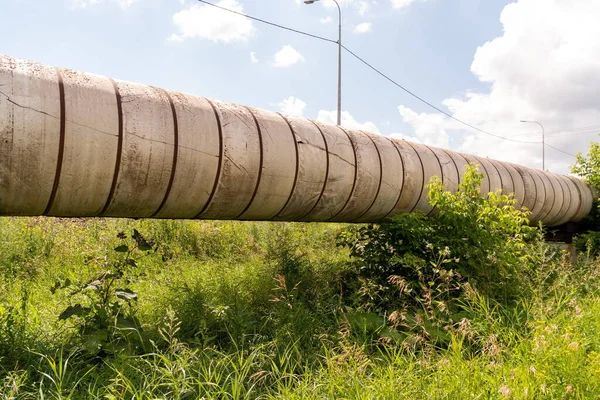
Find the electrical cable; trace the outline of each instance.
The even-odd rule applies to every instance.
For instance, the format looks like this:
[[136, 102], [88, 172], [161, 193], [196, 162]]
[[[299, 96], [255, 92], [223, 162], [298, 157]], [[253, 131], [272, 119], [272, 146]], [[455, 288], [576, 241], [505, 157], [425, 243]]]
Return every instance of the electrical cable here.
[[[513, 139], [486, 131], [455, 117], [449, 113], [439, 108], [397, 82], [349, 49], [347, 46], [341, 45], [344, 50], [388, 81], [416, 99], [453, 120], [481, 133], [504, 140], [518, 143], [533, 144], [541, 143], [538, 141], [525, 141]], [[289, 31], [331, 43], [338, 44], [338, 41], [330, 39], [324, 37], [288, 27], [268, 21], [226, 8], [212, 3], [205, 0], [197, 0], [200, 2], [207, 5], [242, 16], [265, 24]], [[573, 156], [572, 154], [564, 152], [552, 146], [547, 145], [568, 155]]]
[[324, 41], [337, 44], [338, 41], [330, 39], [303, 31], [295, 29], [278, 24], [255, 17], [239, 12], [214, 4], [204, 0], [196, 0], [204, 4], [223, 10], [266, 24], [282, 29], [310, 37]]
[[509, 138], [491, 133], [474, 126], [453, 116], [432, 104], [398, 83], [394, 80], [379, 70], [345, 46], [341, 46], [349, 53], [381, 76], [410, 95], [432, 108], [452, 119], [470, 128], [482, 133], [501, 139], [514, 142], [521, 143], [538, 143], [540, 142], [524, 141]]
[[555, 147], [546, 143], [545, 142], [545, 146], [549, 147], [564, 154], [568, 155], [572, 157], [576, 158], [576, 156], [572, 154]]
[[598, 130], [600, 133], [600, 125], [592, 125], [583, 127], [578, 127], [563, 129], [558, 129], [547, 131], [546, 134], [547, 136], [550, 135], [569, 132], [580, 131]]

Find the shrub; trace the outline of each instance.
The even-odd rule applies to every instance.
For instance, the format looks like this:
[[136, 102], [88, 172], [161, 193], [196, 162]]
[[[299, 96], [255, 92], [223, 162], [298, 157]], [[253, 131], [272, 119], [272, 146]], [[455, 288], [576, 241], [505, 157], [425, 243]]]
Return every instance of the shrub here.
[[429, 202], [435, 209], [430, 217], [417, 213], [396, 216], [391, 223], [373, 224], [348, 231], [341, 236], [341, 244], [350, 247], [352, 256], [359, 261], [361, 285], [358, 309], [385, 314], [394, 327], [408, 329], [420, 328], [429, 336], [433, 335], [443, 340], [445, 336], [443, 327], [457, 323], [463, 315], [459, 311], [457, 299], [473, 290], [493, 300], [509, 304], [516, 299], [520, 287], [518, 269], [531, 263], [533, 243], [542, 240], [538, 228], [528, 226], [528, 212], [514, 209], [514, 197], [499, 192], [489, 193], [486, 199], [480, 196], [479, 189], [483, 175], [479, 173], [475, 165], [468, 166], [456, 193], [445, 191], [441, 180], [436, 177], [429, 183]]

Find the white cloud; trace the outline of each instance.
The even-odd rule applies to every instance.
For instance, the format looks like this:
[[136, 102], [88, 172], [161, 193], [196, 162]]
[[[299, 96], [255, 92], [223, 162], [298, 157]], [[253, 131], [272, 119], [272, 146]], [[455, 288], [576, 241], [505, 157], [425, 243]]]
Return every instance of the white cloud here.
[[[345, 128], [358, 130], [362, 130], [374, 133], [380, 133], [377, 127], [373, 122], [369, 121], [363, 123], [356, 121], [354, 117], [350, 113], [346, 111], [342, 111], [341, 116], [341, 126]], [[337, 122], [337, 112], [335, 109], [334, 111], [320, 110], [318, 113], [317, 120], [324, 123], [335, 125]]]
[[407, 8], [412, 4], [417, 1], [427, 1], [425, 0], [391, 0], [392, 7], [398, 9], [403, 9]]
[[281, 102], [277, 104], [277, 105], [282, 113], [285, 114], [294, 116], [303, 117], [306, 109], [307, 104], [301, 100], [293, 96], [289, 96], [289, 97], [285, 99]]
[[[479, 47], [475, 54], [471, 69], [480, 81], [490, 84], [490, 91], [470, 92], [448, 99], [443, 102], [453, 116], [494, 134], [534, 143], [517, 143], [499, 139], [469, 129], [439, 114], [418, 114], [405, 107], [399, 107], [403, 120], [414, 127], [416, 136], [431, 143], [437, 141], [441, 145], [449, 145], [461, 151], [512, 161], [533, 167], [541, 167], [541, 132], [537, 125], [519, 123], [523, 119], [540, 121], [546, 128], [546, 143], [572, 154], [578, 151], [586, 151], [589, 140], [596, 140], [598, 131], [584, 130], [569, 134], [568, 130], [578, 127], [598, 126], [600, 119], [600, 26], [596, 21], [600, 11], [600, 2], [596, 0], [579, 0], [575, 2], [560, 0], [520, 0], [506, 6], [501, 15], [503, 34]], [[575, 159], [547, 147], [546, 152], [546, 167], [558, 172], [566, 172]]]
[[368, 2], [364, 1], [359, 1], [357, 5], [358, 9], [358, 13], [360, 16], [364, 16], [369, 10], [371, 6]]
[[255, 64], [259, 62], [258, 58], [256, 57], [256, 53], [251, 51], [250, 56], [251, 63]]
[[298, 63], [305, 62], [305, 60], [301, 53], [300, 53], [290, 45], [286, 45], [274, 55], [274, 60], [273, 67], [288, 67], [294, 65]]
[[[323, 0], [323, 5], [327, 8], [337, 8], [337, 7], [334, 1], [332, 0]], [[347, 5], [353, 4], [356, 1], [354, 0], [337, 0], [340, 5], [340, 7], [343, 7]]]
[[366, 33], [371, 31], [371, 28], [372, 24], [367, 22], [365, 22], [357, 25], [354, 30], [355, 33], [360, 34]]
[[320, 22], [323, 24], [327, 24], [333, 21], [332, 17], [328, 16], [326, 17], [324, 17], [320, 19]]
[[[74, 8], [85, 8], [99, 4], [104, 3], [104, 0], [71, 0], [71, 6]], [[120, 7], [124, 9], [129, 7], [139, 0], [111, 0], [111, 2], [116, 3]]]
[[[351, 6], [356, 12], [359, 16], [363, 16], [370, 10], [372, 6], [377, 4], [377, 1], [373, 0], [337, 0], [341, 8], [346, 8]], [[323, 0], [322, 2], [324, 7], [327, 8], [337, 9], [336, 3], [332, 0]], [[336, 18], [337, 20], [337, 13]]]
[[414, 135], [418, 141], [425, 144], [429, 144], [434, 146], [447, 148], [450, 147], [449, 137], [446, 131], [448, 124], [443, 114], [430, 114], [424, 113], [418, 114], [405, 106], [399, 106], [398, 110], [404, 122], [412, 126], [414, 130]]
[[[214, 42], [227, 42], [244, 41], [251, 37], [255, 30], [252, 21], [248, 18], [225, 11], [208, 5], [200, 4], [194, 4], [189, 7], [173, 15], [173, 20], [179, 31], [179, 33], [171, 35], [171, 39], [178, 41], [190, 38], [198, 38], [210, 40]], [[243, 12], [243, 6], [237, 0], [220, 0], [216, 5], [238, 12]]]

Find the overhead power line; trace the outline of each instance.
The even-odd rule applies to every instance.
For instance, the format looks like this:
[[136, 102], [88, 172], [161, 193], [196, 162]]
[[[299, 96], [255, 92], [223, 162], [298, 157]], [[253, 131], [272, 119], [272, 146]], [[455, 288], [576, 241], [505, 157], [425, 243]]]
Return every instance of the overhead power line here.
[[[439, 112], [453, 120], [481, 133], [504, 140], [518, 143], [533, 144], [541, 143], [538, 141], [524, 141], [510, 138], [492, 133], [477, 127], [467, 122], [457, 118], [426, 100], [397, 82], [349, 49], [348, 47], [342, 45], [344, 50], [381, 76], [411, 96], [435, 110]], [[204, 0], [198, 0], [199, 2], [225, 11], [245, 17], [258, 22], [306, 36], [327, 42], [338, 44], [338, 41], [304, 31], [299, 30], [275, 23], [240, 12], [229, 9]]]
[[578, 132], [574, 132], [556, 133], [551, 135], [546, 135], [548, 139], [548, 136], [552, 138], [564, 136], [583, 135], [592, 134], [600, 134], [600, 129], [598, 130], [591, 130]]
[[545, 146], [549, 147], [557, 151], [570, 156], [576, 158], [576, 156], [572, 154], [562, 150], [558, 148], [548, 144], [549, 143], [545, 143]]
[[576, 127], [563, 129], [559, 129], [551, 130], [546, 132], [546, 136], [556, 134], [560, 134], [569, 132], [586, 131], [596, 131], [600, 132], [600, 125], [592, 125], [590, 126], [580, 127]]
[[200, 2], [213, 7], [235, 14], [269, 25], [303, 35], [324, 41], [337, 44], [338, 42], [334, 40], [317, 35], [306, 32], [288, 27], [258, 18], [239, 12], [229, 9], [207, 1], [203, 0], [197, 0]]
[[452, 119], [453, 120], [458, 122], [477, 131], [497, 138], [509, 141], [521, 143], [538, 143], [540, 142], [524, 141], [513, 139], [492, 133], [481, 129], [462, 120], [457, 118], [432, 104], [408, 89], [398, 83], [387, 75], [385, 74], [352, 51], [345, 46], [341, 46], [349, 53], [374, 71], [387, 80], [407, 93], [430, 107]]

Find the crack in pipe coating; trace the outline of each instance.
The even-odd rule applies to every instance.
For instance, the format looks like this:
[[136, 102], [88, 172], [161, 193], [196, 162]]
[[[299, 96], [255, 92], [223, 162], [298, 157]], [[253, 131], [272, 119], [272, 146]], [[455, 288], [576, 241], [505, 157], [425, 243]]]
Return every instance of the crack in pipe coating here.
[[376, 150], [378, 156], [380, 171], [380, 176], [378, 185], [375, 196], [372, 201], [370, 205], [359, 217], [355, 219], [355, 221], [360, 219], [370, 211], [374, 205], [379, 195], [382, 183], [383, 173], [383, 165], [381, 155], [378, 147], [375, 141], [371, 138], [369, 134], [366, 133], [361, 131], [361, 133], [362, 133], [370, 139], [374, 146]]
[[[558, 216], [561, 214], [564, 204], [565, 199], [564, 198], [564, 192], [560, 184], [553, 175], [546, 176], [552, 188], [554, 195], [554, 200], [552, 209], [548, 215], [553, 217], [548, 221], [548, 224], [553, 224], [558, 220]], [[560, 205], [557, 201], [558, 195], [560, 193], [561, 200]], [[557, 191], [557, 185], [560, 189], [560, 191]], [[553, 208], [558, 205], [558, 209]], [[552, 215], [551, 212], [555, 210], [556, 210]]]
[[494, 193], [499, 189], [501, 189], [502, 193], [504, 193], [504, 184], [503, 180], [502, 175], [497, 167], [494, 162], [491, 161], [493, 160], [487, 159], [487, 160], [492, 167], [496, 170], [496, 173], [500, 181], [500, 188], [491, 189], [491, 179], [490, 182], [490, 191], [493, 191]]
[[247, 205], [240, 214], [233, 219], [239, 219], [251, 206], [258, 192], [262, 177], [264, 158], [263, 152], [264, 152], [263, 142], [261, 129], [258, 121], [256, 117], [250, 108], [246, 106], [243, 106], [251, 115], [255, 123], [257, 129], [259, 141], [259, 168], [258, 172], [257, 181], [254, 191]]
[[122, 102], [122, 98], [116, 81], [109, 77], [115, 91], [117, 109], [118, 125], [118, 134], [117, 151], [113, 179], [106, 202], [103, 208], [97, 216], [104, 216], [106, 213], [113, 199], [119, 177], [121, 160], [122, 156], [124, 128], [124, 123]]
[[502, 164], [502, 167], [505, 169], [509, 176], [511, 180], [513, 189], [512, 194], [513, 199], [516, 199], [516, 186], [514, 181], [513, 176], [510, 171], [506, 166]]
[[[422, 185], [420, 191], [420, 193], [417, 198], [415, 203], [410, 210], [409, 213], [412, 213], [416, 208], [422, 196], [422, 194], [425, 188], [425, 175], [424, 164], [420, 154], [419, 153], [416, 149], [410, 142], [406, 141], [403, 142], [407, 144], [413, 149], [419, 160], [419, 162], [421, 166]], [[404, 183], [403, 181], [403, 185], [404, 187]]]
[[574, 177], [568, 176], [568, 177], [573, 183], [578, 193], [579, 202], [577, 210], [575, 214], [574, 215], [578, 217], [583, 207], [583, 197], [580, 189]]
[[[453, 157], [448, 150], [444, 149], [441, 150], [444, 152], [445, 152], [454, 166], [457, 174], [457, 191], [458, 191], [460, 186], [461, 180], [461, 175], [457, 165]], [[454, 153], [458, 155], [460, 154], [456, 153]]]
[[[533, 211], [537, 206], [538, 192], [539, 194], [538, 187], [536, 180], [533, 175], [533, 173], [528, 171], [532, 179], [534, 186], [535, 192], [536, 192], [534, 200], [534, 206], [531, 211], [532, 219], [538, 221], [539, 219], [537, 215], [533, 215]], [[541, 211], [541, 207], [537, 212], [538, 216]], [[545, 197], [545, 193], [544, 191], [544, 195]]]
[[174, 137], [174, 143], [172, 167], [169, 180], [165, 194], [163, 199], [157, 210], [153, 213], [151, 217], [155, 217], [163, 208], [166, 203], [171, 191], [173, 184], [176, 172], [178, 156], [179, 137], [178, 122], [177, 113], [172, 98], [169, 93], [169, 92], [163, 89], [158, 90], [162, 92], [167, 96], [171, 109], [173, 118], [174, 130], [173, 129]]
[[390, 138], [384, 135], [384, 138], [388, 140], [396, 150], [398, 154], [401, 163], [402, 169], [402, 184], [400, 188], [398, 196], [395, 202], [390, 211], [385, 214], [379, 221], [385, 220], [393, 211], [397, 206], [400, 200], [403, 193], [404, 186], [406, 178], [406, 170], [403, 158], [398, 147], [395, 142]]
[[[440, 178], [442, 183], [442, 187], [444, 184], [444, 176], [442, 164], [440, 161], [438, 156], [435, 151], [431, 150], [431, 148], [423, 143], [423, 146], [427, 148], [434, 156], [438, 162], [438, 164], [440, 168]], [[430, 216], [434, 211], [437, 207], [432, 207], [432, 208], [426, 215], [426, 216]], [[422, 198], [424, 193], [425, 187], [425, 182], [423, 182], [423, 187], [421, 193], [420, 199]], [[413, 213], [414, 209], [410, 211]], [[429, 204], [429, 201], [426, 203]], [[431, 176], [430, 179], [431, 181]]]
[[291, 124], [287, 118], [281, 113], [277, 113], [287, 124], [290, 130], [294, 144], [295, 148], [296, 159], [295, 174], [293, 182], [291, 191], [283, 207], [275, 214], [273, 218], [277, 218], [286, 208], [290, 202], [296, 189], [299, 172], [299, 150], [295, 132]]
[[59, 141], [59, 145], [57, 159], [57, 165], [53, 185], [47, 205], [42, 215], [48, 215], [51, 209], [56, 196], [59, 184], [64, 155], [66, 127], [66, 104], [64, 83], [62, 74], [59, 68], [56, 68], [57, 78], [59, 90], [60, 110], [60, 120]]
[[[558, 175], [554, 175], [554, 176], [558, 182], [560, 187], [563, 194], [563, 203], [561, 207], [561, 212], [559, 213], [554, 221], [556, 223], [562, 221], [567, 214], [571, 205], [571, 199], [570, 192], [566, 183], [562, 181], [562, 177]], [[564, 188], [567, 187], [567, 189]], [[568, 204], [567, 202], [568, 199]], [[565, 206], [566, 203], [566, 208]]]
[[[544, 173], [540, 173], [540, 171], [534, 169], [533, 171], [537, 174], [541, 182], [544, 189], [544, 197], [545, 201], [548, 199], [548, 189], [546, 185], [545, 177]], [[541, 213], [539, 218], [540, 220], [544, 220], [550, 213], [554, 207], [554, 203], [556, 202], [556, 197], [557, 196], [553, 195], [552, 200], [552, 204], [548, 209], [543, 215]], [[544, 212], [544, 206], [541, 207], [540, 213]], [[543, 205], [547, 204], [546, 201]]]
[[198, 219], [206, 210], [211, 204], [216, 192], [221, 176], [222, 167], [224, 155], [224, 148], [222, 126], [220, 117], [216, 107], [210, 99], [204, 99], [209, 103], [215, 115], [218, 130], [219, 138], [219, 152], [218, 163], [212, 190], [206, 202], [199, 212], [194, 216], [194, 219]]
[[321, 192], [312, 208], [306, 213], [298, 220], [302, 220], [310, 215], [316, 208], [324, 194], [329, 176], [330, 158], [329, 154], [329, 150], [327, 141], [323, 132], [317, 123], [312, 120], [308, 120], [316, 127], [320, 133], [323, 139], [325, 149], [326, 157], [326, 171], [323, 186]]
[[354, 144], [350, 136], [347, 131], [340, 126], [337, 127], [344, 132], [348, 138], [350, 142], [353, 151], [354, 157], [354, 178], [352, 188], [350, 194], [348, 198], [341, 209], [334, 215], [326, 221], [331, 221], [344, 211], [348, 205], [354, 194], [358, 172], [358, 163], [356, 149]]

